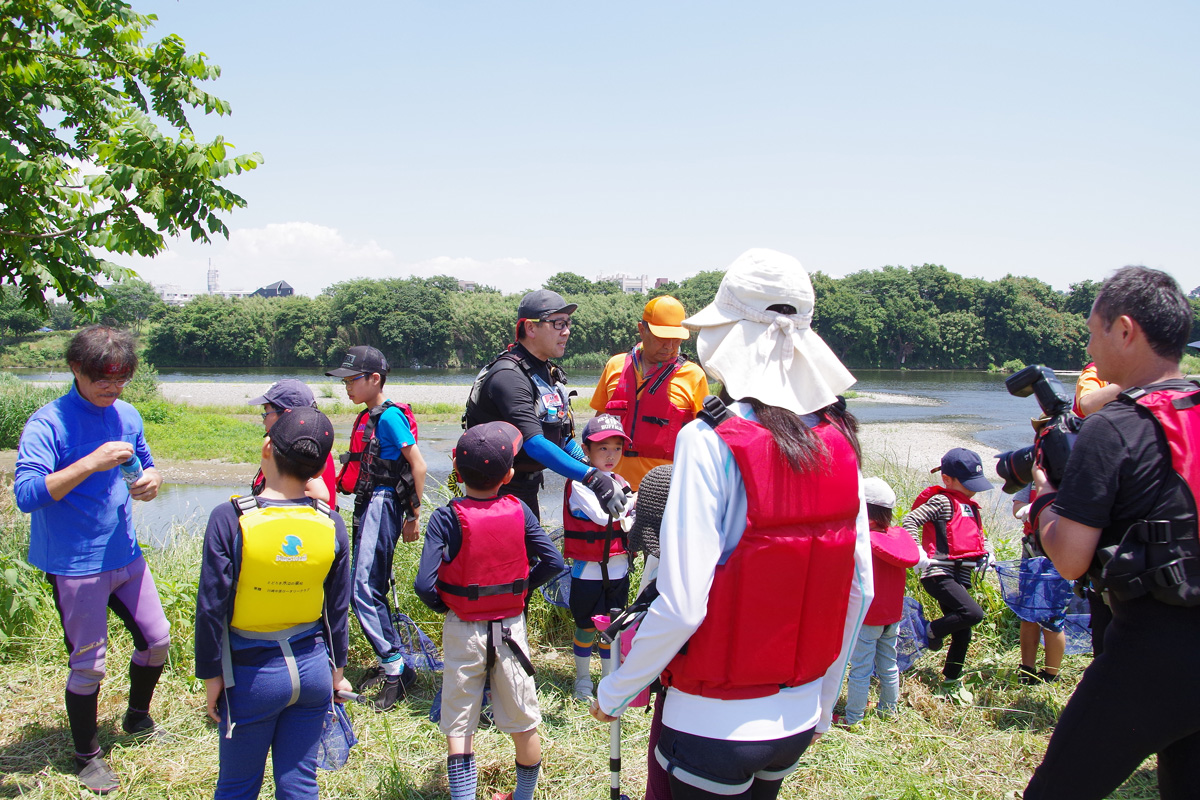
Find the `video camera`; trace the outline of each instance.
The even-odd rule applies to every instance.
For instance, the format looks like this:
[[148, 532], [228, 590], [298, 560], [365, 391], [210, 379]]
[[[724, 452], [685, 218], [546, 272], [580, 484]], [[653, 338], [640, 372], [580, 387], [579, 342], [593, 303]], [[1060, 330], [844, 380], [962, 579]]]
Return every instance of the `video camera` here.
[[1073, 443], [1082, 421], [1072, 410], [1073, 398], [1064, 388], [1051, 369], [1042, 365], [1030, 365], [1005, 380], [1006, 390], [1015, 397], [1035, 396], [1042, 411], [1042, 417], [1031, 420], [1035, 431], [1035, 443], [1027, 447], [998, 454], [997, 474], [1005, 480], [1003, 492], [1013, 494], [1032, 481], [1033, 464], [1041, 466], [1055, 486], [1060, 485]]

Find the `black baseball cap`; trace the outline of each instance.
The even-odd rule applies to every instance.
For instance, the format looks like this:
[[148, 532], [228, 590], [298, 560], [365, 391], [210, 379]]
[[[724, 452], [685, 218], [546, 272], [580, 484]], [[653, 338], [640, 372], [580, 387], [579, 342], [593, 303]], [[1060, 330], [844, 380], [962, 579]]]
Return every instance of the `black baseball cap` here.
[[940, 466], [931, 470], [931, 473], [940, 471], [944, 474], [959, 480], [966, 489], [975, 492], [981, 492], [988, 491], [994, 488], [984, 475], [980, 456], [975, 452], [965, 448], [953, 448], [942, 457]]
[[550, 290], [542, 289], [527, 293], [520, 302], [518, 309], [518, 318], [532, 320], [545, 318], [553, 314], [560, 313], [572, 314], [578, 308], [577, 304], [567, 303], [561, 295]]
[[493, 484], [501, 480], [512, 466], [514, 455], [522, 448], [523, 438], [519, 430], [509, 422], [495, 421], [473, 426], [460, 437], [452, 453], [459, 468], [466, 468]]
[[[331, 422], [325, 414], [313, 408], [306, 407], [284, 409], [266, 434], [270, 438], [272, 446], [275, 450], [297, 464], [315, 469], [324, 465], [330, 453], [334, 437], [334, 432]], [[316, 444], [317, 456], [296, 450], [297, 443], [308, 440]]]
[[382, 375], [387, 375], [391, 368], [386, 358], [379, 349], [369, 346], [356, 346], [348, 349], [340, 367], [326, 372], [325, 376], [341, 378], [348, 377], [355, 375], [378, 373]]

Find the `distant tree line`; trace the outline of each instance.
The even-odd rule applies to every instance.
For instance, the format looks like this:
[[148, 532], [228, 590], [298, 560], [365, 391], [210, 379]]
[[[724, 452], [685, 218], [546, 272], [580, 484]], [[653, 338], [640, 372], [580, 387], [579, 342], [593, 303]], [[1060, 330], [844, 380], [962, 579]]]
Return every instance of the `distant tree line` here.
[[[239, 298], [201, 296], [180, 307], [165, 307], [146, 283], [134, 280], [115, 285], [82, 316], [139, 330], [147, 320], [146, 357], [159, 366], [240, 366], [319, 367], [335, 362], [347, 346], [367, 343], [383, 350], [395, 366], [479, 367], [513, 340], [519, 294], [505, 295], [487, 287], [462, 292], [455, 277], [356, 279], [329, 286], [319, 297]], [[1009, 276], [993, 281], [963, 277], [941, 266], [928, 264], [910, 268], [889, 266], [836, 278], [818, 272], [811, 275], [817, 298], [813, 327], [848, 366], [863, 368], [987, 368], [1015, 360], [1075, 369], [1086, 362], [1086, 317], [1100, 285], [1098, 281], [1080, 281], [1062, 293], [1036, 278]], [[565, 363], [576, 368], [598, 367], [609, 356], [633, 345], [646, 296], [621, 293], [615, 281], [596, 282], [570, 272], [560, 272], [543, 283], [579, 305]], [[692, 314], [713, 300], [723, 272], [710, 270], [654, 290], [649, 296], [672, 293]], [[0, 290], [0, 333], [19, 335], [35, 329], [45, 321], [22, 307], [16, 291]], [[1194, 336], [1200, 340], [1200, 298], [1193, 298]], [[60, 318], [73, 312], [55, 307], [50, 313]], [[683, 350], [694, 358], [691, 340]]]

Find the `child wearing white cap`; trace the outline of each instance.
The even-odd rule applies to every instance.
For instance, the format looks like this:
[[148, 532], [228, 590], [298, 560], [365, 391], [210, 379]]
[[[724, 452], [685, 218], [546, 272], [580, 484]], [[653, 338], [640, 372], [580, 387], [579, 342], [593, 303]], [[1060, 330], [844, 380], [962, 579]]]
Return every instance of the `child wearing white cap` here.
[[865, 617], [851, 656], [844, 717], [838, 721], [847, 726], [858, 724], [864, 718], [872, 672], [878, 677], [879, 695], [877, 710], [880, 714], [894, 712], [899, 698], [899, 671], [897, 663], [897, 641], [902, 614], [906, 572], [908, 568], [921, 565], [927, 560], [904, 528], [891, 525], [897, 495], [882, 478], [872, 477], [863, 479], [863, 489], [871, 534], [874, 597]]

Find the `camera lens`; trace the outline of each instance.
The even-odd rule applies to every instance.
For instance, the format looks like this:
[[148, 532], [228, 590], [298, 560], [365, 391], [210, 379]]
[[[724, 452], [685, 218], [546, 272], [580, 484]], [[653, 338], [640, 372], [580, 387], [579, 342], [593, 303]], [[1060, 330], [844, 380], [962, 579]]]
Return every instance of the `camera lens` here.
[[1013, 494], [1032, 481], [1032, 468], [1034, 463], [1035, 449], [1034, 444], [1024, 448], [997, 454], [998, 462], [996, 468], [998, 474], [1005, 482], [1002, 490], [1008, 494]]

